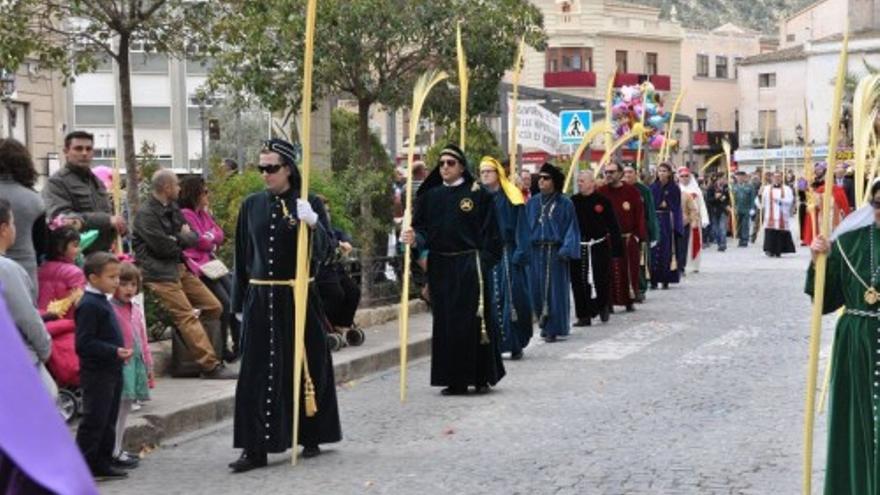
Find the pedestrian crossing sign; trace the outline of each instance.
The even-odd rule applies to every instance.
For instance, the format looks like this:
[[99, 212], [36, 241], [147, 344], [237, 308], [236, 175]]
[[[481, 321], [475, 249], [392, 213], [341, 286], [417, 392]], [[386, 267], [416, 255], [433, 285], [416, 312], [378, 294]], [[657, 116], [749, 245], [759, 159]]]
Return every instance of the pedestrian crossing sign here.
[[581, 143], [583, 137], [590, 128], [592, 124], [592, 112], [588, 110], [565, 110], [560, 113], [560, 141], [564, 144], [569, 144], [576, 145]]

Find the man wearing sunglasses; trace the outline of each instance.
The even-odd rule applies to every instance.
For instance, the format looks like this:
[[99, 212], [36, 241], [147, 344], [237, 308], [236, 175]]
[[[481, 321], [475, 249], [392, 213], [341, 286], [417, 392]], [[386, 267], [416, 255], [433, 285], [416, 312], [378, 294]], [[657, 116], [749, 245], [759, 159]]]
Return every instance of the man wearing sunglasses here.
[[570, 332], [570, 262], [581, 258], [581, 236], [573, 202], [562, 193], [565, 177], [560, 169], [546, 162], [538, 173], [538, 185], [540, 193], [533, 196], [527, 204], [526, 211], [532, 246], [530, 266], [530, 278], [533, 306], [543, 338], [549, 343], [556, 342], [559, 337], [567, 336]]
[[610, 200], [615, 211], [623, 240], [623, 256], [612, 258], [612, 305], [625, 306], [627, 311], [634, 311], [634, 303], [638, 297], [640, 262], [640, 244], [647, 239], [647, 228], [642, 197], [638, 190], [633, 186], [623, 182], [623, 173], [619, 162], [611, 161], [605, 165], [603, 172], [607, 183], [597, 191]]
[[[234, 447], [242, 450], [240, 458], [228, 465], [232, 471], [238, 473], [267, 466], [267, 453], [279, 453], [298, 446], [292, 445], [293, 390], [293, 324], [295, 311], [305, 311], [305, 356], [303, 369], [299, 442], [303, 447], [302, 457], [314, 457], [321, 453], [319, 444], [336, 442], [342, 439], [332, 361], [322, 323], [324, 316], [316, 284], [310, 283], [306, 308], [295, 308], [293, 302], [293, 284], [296, 278], [297, 240], [301, 221], [308, 226], [311, 274], [333, 254], [328, 221], [322, 201], [312, 194], [306, 199], [300, 198], [301, 177], [296, 164], [298, 149], [280, 138], [264, 142], [258, 168], [267, 189], [247, 196], [240, 209], [236, 232], [232, 311], [239, 315], [242, 322], [241, 365], [235, 400], [234, 431]], [[317, 412], [308, 415], [309, 403], [317, 405]]]
[[410, 246], [428, 250], [428, 280], [433, 318], [431, 385], [444, 387], [442, 395], [464, 395], [472, 386], [477, 394], [486, 394], [505, 374], [500, 352], [501, 336], [497, 322], [491, 310], [492, 284], [492, 269], [502, 257], [503, 245], [497, 224], [493, 196], [476, 183], [470, 171], [463, 151], [451, 143], [441, 151], [437, 164], [418, 190], [412, 226], [403, 230], [401, 241]]

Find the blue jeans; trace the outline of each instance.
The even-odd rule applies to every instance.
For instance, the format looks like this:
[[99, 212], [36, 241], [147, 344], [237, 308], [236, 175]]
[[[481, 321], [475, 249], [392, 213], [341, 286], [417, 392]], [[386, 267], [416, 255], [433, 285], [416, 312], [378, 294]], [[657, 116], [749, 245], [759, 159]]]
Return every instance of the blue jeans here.
[[714, 238], [718, 245], [719, 250], [723, 250], [726, 249], [727, 235], [727, 218], [728, 220], [727, 212], [720, 212], [716, 217], [712, 225]]
[[750, 236], [750, 212], [742, 212], [737, 214], [737, 225], [739, 244], [740, 246], [744, 246], [748, 245], [749, 240]]

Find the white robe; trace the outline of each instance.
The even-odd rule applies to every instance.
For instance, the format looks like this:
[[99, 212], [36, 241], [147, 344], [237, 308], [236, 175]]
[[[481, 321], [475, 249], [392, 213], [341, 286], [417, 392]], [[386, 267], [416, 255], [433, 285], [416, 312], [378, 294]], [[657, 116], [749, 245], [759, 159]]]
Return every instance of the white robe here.
[[795, 197], [791, 188], [787, 186], [775, 187], [767, 185], [764, 189], [760, 198], [763, 217], [763, 229], [790, 230], [792, 223], [793, 206], [795, 201]]
[[[678, 184], [683, 194], [689, 194], [698, 205], [700, 218], [700, 224], [703, 229], [709, 225], [709, 216], [702, 191], [693, 178], [685, 185], [681, 182]], [[705, 246], [701, 239], [701, 248], [694, 257], [693, 252], [694, 234], [702, 236], [702, 228], [697, 231], [691, 231], [691, 235], [688, 237], [687, 256], [687, 267], [690, 272], [698, 272], [700, 267], [700, 262], [702, 250]], [[682, 208], [684, 208], [684, 202], [682, 202]]]

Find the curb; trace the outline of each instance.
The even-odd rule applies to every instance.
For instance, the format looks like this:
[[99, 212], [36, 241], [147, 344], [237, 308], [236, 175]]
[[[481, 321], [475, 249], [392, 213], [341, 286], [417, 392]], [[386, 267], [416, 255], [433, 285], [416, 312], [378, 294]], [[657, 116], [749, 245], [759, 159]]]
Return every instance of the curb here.
[[[152, 448], [173, 437], [215, 425], [232, 417], [234, 413], [234, 386], [204, 401], [161, 415], [145, 415], [135, 418], [131, 418], [125, 432], [124, 445], [127, 450], [138, 453], [144, 448]], [[341, 384], [362, 378], [370, 374], [394, 368], [399, 364], [399, 345], [395, 342], [391, 342], [345, 360], [335, 356], [334, 369], [337, 387]], [[430, 355], [431, 350], [431, 335], [414, 336], [408, 347], [410, 359], [413, 360]], [[396, 310], [391, 311], [396, 315]]]

